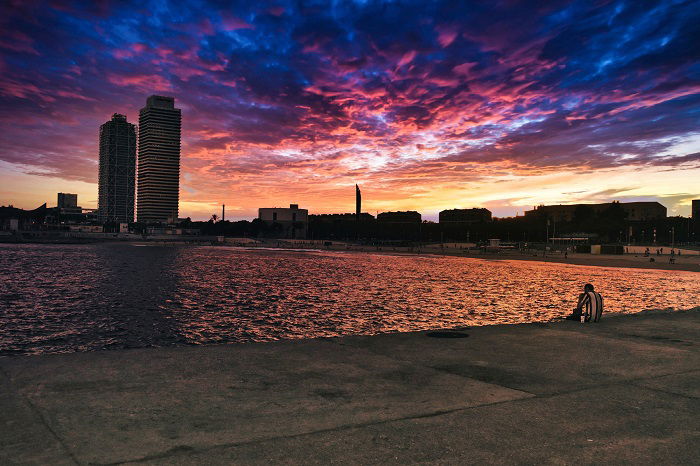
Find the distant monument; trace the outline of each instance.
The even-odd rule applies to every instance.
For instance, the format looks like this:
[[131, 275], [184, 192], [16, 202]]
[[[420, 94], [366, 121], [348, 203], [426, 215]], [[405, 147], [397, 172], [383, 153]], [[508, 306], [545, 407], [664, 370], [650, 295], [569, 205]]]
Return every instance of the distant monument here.
[[700, 199], [694, 199], [696, 200], [692, 200], [692, 219], [696, 220], [700, 220]]
[[361, 192], [358, 185], [356, 183], [356, 220], [358, 221], [360, 220], [361, 212]]

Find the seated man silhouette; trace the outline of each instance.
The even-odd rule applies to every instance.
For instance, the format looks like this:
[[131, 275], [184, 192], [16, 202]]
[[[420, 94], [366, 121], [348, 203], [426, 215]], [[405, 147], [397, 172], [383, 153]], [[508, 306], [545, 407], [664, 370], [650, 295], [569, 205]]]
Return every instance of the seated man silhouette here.
[[577, 306], [571, 315], [566, 317], [567, 320], [581, 320], [582, 316], [584, 322], [599, 322], [601, 316], [603, 311], [603, 299], [601, 295], [594, 290], [594, 286], [591, 284], [586, 284], [584, 287], [584, 292], [579, 295]]

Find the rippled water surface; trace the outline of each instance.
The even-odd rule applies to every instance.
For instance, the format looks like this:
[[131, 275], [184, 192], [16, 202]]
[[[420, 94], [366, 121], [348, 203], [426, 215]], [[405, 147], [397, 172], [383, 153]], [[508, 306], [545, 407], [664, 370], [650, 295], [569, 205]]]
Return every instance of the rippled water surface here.
[[238, 342], [413, 330], [499, 323], [513, 323], [550, 320], [568, 314], [583, 283], [592, 281], [605, 297], [606, 310], [628, 312], [667, 308], [684, 309], [700, 305], [700, 274], [692, 272], [592, 267], [522, 261], [489, 261], [466, 258], [423, 256], [397, 256], [363, 253], [260, 251], [221, 247], [163, 246], [119, 244], [89, 245], [0, 245], [0, 354], [82, 351], [111, 348]]

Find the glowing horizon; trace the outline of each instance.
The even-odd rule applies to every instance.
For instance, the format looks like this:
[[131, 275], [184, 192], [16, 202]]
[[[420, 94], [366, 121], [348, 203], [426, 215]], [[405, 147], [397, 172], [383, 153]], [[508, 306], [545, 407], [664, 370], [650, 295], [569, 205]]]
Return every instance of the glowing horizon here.
[[226, 219], [254, 219], [258, 208], [297, 204], [313, 213], [354, 212], [354, 184], [363, 189], [363, 211], [417, 210], [427, 219], [436, 219], [438, 211], [449, 208], [488, 207], [495, 216], [512, 216], [538, 204], [648, 200], [662, 202], [670, 215], [690, 215], [690, 200], [700, 196], [700, 50], [695, 42], [700, 35], [700, 8], [697, 3], [664, 1], [651, 6], [610, 1], [596, 6], [574, 1], [488, 6], [477, 3], [455, 7], [451, 2], [342, 2], [334, 5], [275, 2], [252, 8], [220, 8], [209, 2], [153, 2], [77, 5], [61, 1], [48, 3], [9, 2], [0, 8], [4, 21], [0, 36], [0, 204], [28, 208], [55, 204], [56, 192], [77, 192], [82, 207], [97, 207], [97, 151], [99, 126], [118, 112], [134, 123], [149, 94], [173, 95], [183, 116], [179, 215], [203, 221], [226, 205]]

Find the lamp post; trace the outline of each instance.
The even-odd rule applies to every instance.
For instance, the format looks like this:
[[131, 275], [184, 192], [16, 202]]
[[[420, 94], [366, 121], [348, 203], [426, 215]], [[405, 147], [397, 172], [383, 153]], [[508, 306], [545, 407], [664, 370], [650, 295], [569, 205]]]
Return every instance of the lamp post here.
[[674, 249], [675, 239], [675, 227], [672, 227], [671, 230], [671, 245], [672, 249]]

